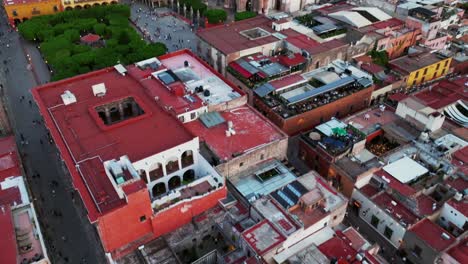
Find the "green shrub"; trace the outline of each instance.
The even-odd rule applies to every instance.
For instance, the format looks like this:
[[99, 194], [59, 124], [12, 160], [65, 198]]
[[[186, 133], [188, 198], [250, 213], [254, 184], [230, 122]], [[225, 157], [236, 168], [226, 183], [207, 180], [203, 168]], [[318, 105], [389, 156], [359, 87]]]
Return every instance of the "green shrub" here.
[[239, 12], [235, 14], [235, 21], [238, 21], [255, 17], [257, 16], [257, 13], [252, 11], [245, 11], [243, 12]]

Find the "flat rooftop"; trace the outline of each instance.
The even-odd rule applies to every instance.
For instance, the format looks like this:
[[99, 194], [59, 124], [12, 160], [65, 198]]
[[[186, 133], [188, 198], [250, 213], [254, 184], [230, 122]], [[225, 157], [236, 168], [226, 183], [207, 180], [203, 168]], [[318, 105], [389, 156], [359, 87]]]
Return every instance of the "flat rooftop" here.
[[[281, 162], [277, 160], [272, 160], [261, 163], [251, 170], [253, 172], [248, 175], [240, 177], [232, 180], [233, 184], [240, 193], [248, 200], [258, 197], [267, 195], [288, 184], [296, 179], [296, 176], [285, 166]], [[270, 171], [272, 176], [266, 180], [266, 178], [262, 179], [261, 176], [266, 173], [270, 173]]]
[[426, 67], [439, 62], [446, 59], [434, 53], [426, 52], [425, 53], [414, 55], [407, 55], [393, 60], [389, 62], [390, 66], [396, 67], [400, 71], [404, 73], [408, 74], [412, 72]]
[[[273, 35], [274, 32], [271, 26], [272, 20], [264, 16], [257, 16], [257, 17], [210, 28], [200, 30], [196, 33], [201, 39], [220, 51], [225, 55], [260, 46], [281, 41], [281, 39]], [[299, 33], [289, 29], [278, 32], [283, 35], [298, 35]]]
[[14, 135], [8, 137], [4, 137], [0, 139], [0, 181], [2, 181], [6, 178], [13, 176], [18, 176], [23, 175], [20, 168], [20, 164], [17, 152], [16, 144]]
[[[155, 101], [151, 90], [145, 88], [141, 83], [130, 74], [123, 76], [113, 66], [101, 70], [41, 86], [32, 91], [33, 95], [47, 126], [72, 174], [74, 186], [78, 189], [88, 211], [90, 219], [95, 220], [99, 213], [104, 213], [125, 203], [118, 195], [104, 170], [103, 161], [117, 159], [126, 154], [130, 161], [134, 162], [192, 140], [195, 136], [188, 131], [170, 112], [166, 111]], [[98, 84], [105, 84], [106, 92], [104, 96], [94, 96], [92, 86]], [[64, 92], [68, 91], [76, 98], [76, 102], [66, 105], [62, 99]], [[133, 108], [126, 108], [119, 116], [116, 105], [128, 102]], [[108, 107], [113, 111], [109, 118], [98, 113], [99, 109]], [[82, 175], [75, 173], [78, 163]]]
[[361, 131], [367, 135], [369, 135], [381, 129], [383, 125], [390, 123], [398, 119], [398, 116], [387, 108], [385, 108], [383, 112], [380, 108], [370, 108], [346, 118], [343, 121], [353, 126]]
[[[179, 52], [172, 54], [164, 55], [159, 58], [162, 64], [169, 69], [184, 83], [186, 88], [189, 92], [197, 94], [199, 98], [209, 105], [217, 105], [241, 97], [243, 93], [213, 69], [207, 65], [191, 53], [185, 52]], [[210, 90], [210, 96], [203, 95], [203, 92], [195, 92], [195, 88], [203, 85], [203, 90]], [[185, 61], [189, 63], [189, 67], [184, 66]]]
[[421, 165], [419, 163], [408, 157], [404, 157], [383, 167], [384, 172], [385, 171], [401, 182], [406, 183], [410, 182], [420, 177], [428, 172], [428, 169]]
[[373, 83], [371, 75], [364, 71], [346, 62], [339, 60], [335, 60], [328, 65], [301, 75], [308, 82], [301, 81], [297, 83], [301, 85], [293, 85], [286, 89], [276, 90], [270, 83], [270, 87], [261, 86], [254, 91], [261, 101], [262, 100], [265, 105], [271, 108], [284, 119], [306, 112], [344, 97], [352, 94], [366, 88], [372, 87]]
[[[199, 119], [188, 123], [183, 124], [193, 134], [199, 137], [200, 141], [204, 141], [209, 148], [220, 160], [225, 161], [229, 160], [254, 148], [280, 140], [287, 137], [283, 132], [262, 115], [248, 105], [244, 105], [230, 110], [219, 112], [221, 116], [226, 122], [217, 125], [209, 128], [204, 125]], [[227, 122], [232, 122], [236, 134], [226, 137], [226, 131], [228, 128]]]
[[442, 251], [455, 242], [455, 238], [448, 232], [438, 225], [434, 223], [427, 218], [426, 218], [416, 224], [409, 230], [418, 236], [418, 237], [426, 243], [432, 248], [438, 251]]
[[383, 192], [378, 195], [372, 198], [374, 202], [388, 213], [393, 216], [393, 218], [407, 226], [408, 225], [412, 225], [418, 221], [418, 217], [411, 211], [402, 204], [397, 201], [389, 194], [385, 192]]
[[252, 206], [256, 208], [259, 213], [261, 214], [273, 224], [274, 224], [278, 231], [287, 237], [299, 229], [299, 228], [289, 215], [285, 212], [270, 198], [266, 197], [262, 197], [262, 198], [255, 201]]
[[286, 237], [279, 232], [268, 220], [263, 220], [254, 226], [248, 229], [242, 233], [243, 238], [258, 255], [262, 255], [266, 253], [272, 249], [278, 246], [287, 239]]

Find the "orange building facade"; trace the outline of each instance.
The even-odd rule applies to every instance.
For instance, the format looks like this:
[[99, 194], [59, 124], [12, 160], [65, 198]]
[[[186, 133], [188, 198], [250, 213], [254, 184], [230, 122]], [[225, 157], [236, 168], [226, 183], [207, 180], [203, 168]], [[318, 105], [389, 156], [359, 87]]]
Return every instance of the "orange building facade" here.
[[63, 10], [61, 0], [41, 0], [43, 1], [35, 0], [5, 0], [4, 3], [4, 7], [7, 14], [8, 19], [11, 25], [15, 26], [18, 24], [35, 16], [55, 14]]

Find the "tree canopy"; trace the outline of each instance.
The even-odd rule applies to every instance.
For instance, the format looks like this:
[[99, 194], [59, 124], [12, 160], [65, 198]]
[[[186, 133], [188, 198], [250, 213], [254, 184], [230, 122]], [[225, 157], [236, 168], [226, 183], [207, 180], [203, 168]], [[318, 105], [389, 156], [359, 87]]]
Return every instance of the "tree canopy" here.
[[[66, 11], [58, 14], [35, 17], [19, 25], [19, 31], [25, 39], [39, 43], [41, 52], [53, 71], [53, 80], [58, 80], [121, 63], [127, 64], [164, 54], [167, 50], [165, 45], [161, 43], [148, 44], [142, 38], [129, 24], [128, 19], [130, 15], [130, 7], [123, 5], [110, 5], [108, 6], [98, 6], [87, 9]], [[80, 37], [89, 33], [96, 34], [100, 36], [104, 43], [102, 46], [96, 47], [87, 46], [80, 43]]]
[[207, 17], [209, 23], [212, 24], [216, 24], [224, 22], [227, 18], [227, 14], [225, 10], [221, 9], [210, 9], [205, 12], [205, 16]]

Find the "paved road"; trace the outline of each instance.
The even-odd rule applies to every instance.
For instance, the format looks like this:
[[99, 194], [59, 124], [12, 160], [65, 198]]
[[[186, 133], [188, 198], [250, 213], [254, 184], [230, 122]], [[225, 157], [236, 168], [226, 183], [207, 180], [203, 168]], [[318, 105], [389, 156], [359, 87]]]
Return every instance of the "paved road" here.
[[[30, 94], [30, 89], [38, 84], [49, 80], [49, 72], [42, 60], [39, 53], [33, 44], [23, 43], [16, 32], [8, 33], [9, 28], [2, 10], [0, 20], [0, 32], [4, 34], [0, 38], [0, 81], [4, 88], [4, 92], [8, 101], [8, 109], [13, 131], [15, 132], [19, 150], [21, 154], [26, 177], [37, 212], [52, 263], [104, 263], [104, 253], [93, 228], [89, 223], [81, 208], [80, 200], [72, 197], [78, 197], [74, 192], [69, 180], [69, 176], [65, 174], [64, 166], [54, 145], [49, 143], [46, 128], [39, 122], [41, 118]], [[28, 58], [26, 54], [30, 54], [34, 71], [27, 68]], [[20, 139], [22, 134], [24, 140]]]
[[196, 52], [197, 37], [194, 30], [192, 31], [190, 25], [183, 21], [170, 15], [170, 9], [166, 8], [158, 8], [153, 11], [147, 6], [141, 3], [133, 3], [131, 6], [131, 19], [141, 31], [146, 32], [150, 38], [149, 40], [155, 42], [161, 42], [165, 44], [170, 52], [179, 50], [185, 48], [191, 49], [192, 51]]

